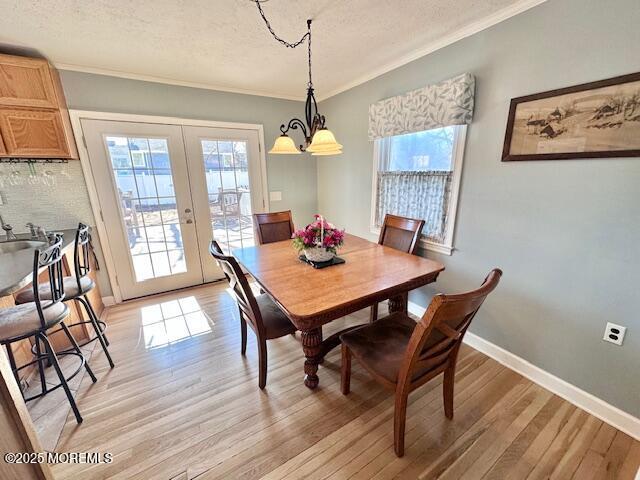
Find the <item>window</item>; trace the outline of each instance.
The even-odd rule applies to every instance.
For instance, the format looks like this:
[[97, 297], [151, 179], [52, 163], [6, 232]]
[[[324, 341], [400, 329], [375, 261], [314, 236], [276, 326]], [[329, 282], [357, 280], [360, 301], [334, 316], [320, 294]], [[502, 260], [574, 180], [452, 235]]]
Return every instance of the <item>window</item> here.
[[374, 166], [371, 227], [373, 232], [377, 233], [387, 213], [426, 220], [422, 240], [422, 247], [442, 253], [450, 254], [453, 248], [452, 242], [466, 131], [466, 125], [455, 125], [407, 134], [386, 137], [375, 140], [374, 149]]

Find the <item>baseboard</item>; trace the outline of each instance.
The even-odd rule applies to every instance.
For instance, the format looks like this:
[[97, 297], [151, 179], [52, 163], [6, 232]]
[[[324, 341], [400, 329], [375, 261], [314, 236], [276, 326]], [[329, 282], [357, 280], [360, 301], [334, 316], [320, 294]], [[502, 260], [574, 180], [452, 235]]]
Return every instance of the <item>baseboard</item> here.
[[101, 298], [104, 306], [106, 307], [110, 306], [115, 305], [115, 300], [114, 296], [106, 296]]
[[[640, 441], [640, 419], [611, 405], [599, 398], [538, 367], [518, 356], [468, 331], [464, 339], [464, 343], [492, 358], [507, 367], [603, 421], [636, 439]], [[408, 310], [415, 315], [421, 317], [427, 309], [409, 301]]]

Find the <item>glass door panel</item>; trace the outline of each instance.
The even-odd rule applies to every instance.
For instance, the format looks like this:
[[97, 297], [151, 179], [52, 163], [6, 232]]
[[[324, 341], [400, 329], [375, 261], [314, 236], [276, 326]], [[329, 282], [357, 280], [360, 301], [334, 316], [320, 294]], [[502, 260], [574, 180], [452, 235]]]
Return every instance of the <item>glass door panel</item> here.
[[247, 141], [229, 141], [206, 139], [200, 139], [202, 160], [204, 164], [207, 194], [209, 202], [211, 234], [226, 252], [245, 246], [243, 240], [249, 245], [253, 244], [253, 229], [243, 230], [243, 225], [251, 225], [251, 208], [249, 180], [247, 160]]
[[[112, 164], [117, 166], [113, 171], [118, 192], [120, 209], [127, 231], [128, 243], [137, 282], [168, 275], [186, 272], [186, 268], [182, 238], [177, 210], [177, 201], [173, 187], [173, 178], [169, 163], [167, 139], [131, 138], [120, 136], [106, 136], [106, 143]], [[159, 160], [154, 163], [153, 158]]]

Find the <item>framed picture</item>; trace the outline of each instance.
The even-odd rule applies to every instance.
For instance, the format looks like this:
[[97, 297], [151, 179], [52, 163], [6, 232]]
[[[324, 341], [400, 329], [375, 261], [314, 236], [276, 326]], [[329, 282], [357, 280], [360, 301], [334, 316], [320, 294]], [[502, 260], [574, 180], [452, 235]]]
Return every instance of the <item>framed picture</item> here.
[[620, 157], [640, 157], [640, 72], [613, 78], [512, 99], [509, 114], [502, 157], [503, 161]]

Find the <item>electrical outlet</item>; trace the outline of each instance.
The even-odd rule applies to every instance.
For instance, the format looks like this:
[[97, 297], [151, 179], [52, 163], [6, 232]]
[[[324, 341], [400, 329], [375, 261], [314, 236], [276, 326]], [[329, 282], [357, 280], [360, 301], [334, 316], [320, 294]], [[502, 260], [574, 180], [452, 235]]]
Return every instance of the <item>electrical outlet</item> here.
[[620, 346], [622, 345], [626, 330], [626, 327], [618, 325], [609, 322], [606, 324], [605, 333], [603, 339], [604, 340], [609, 342]]

